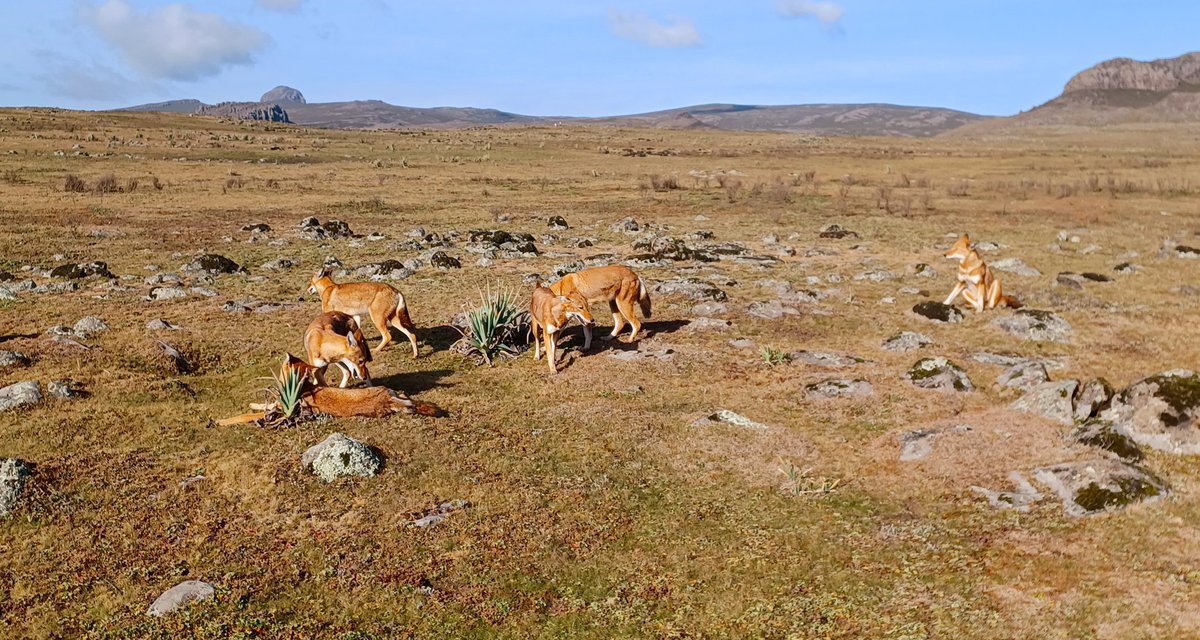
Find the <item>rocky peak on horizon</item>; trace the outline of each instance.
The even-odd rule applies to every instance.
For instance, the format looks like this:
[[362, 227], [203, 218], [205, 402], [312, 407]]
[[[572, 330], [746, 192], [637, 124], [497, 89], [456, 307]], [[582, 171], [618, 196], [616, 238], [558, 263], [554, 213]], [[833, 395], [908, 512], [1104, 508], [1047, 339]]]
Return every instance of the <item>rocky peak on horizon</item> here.
[[1200, 85], [1200, 52], [1191, 52], [1178, 57], [1147, 61], [1140, 61], [1127, 58], [1116, 58], [1102, 62], [1077, 74], [1066, 84], [1063, 93], [1090, 90], [1135, 90], [1161, 92], [1173, 91], [1187, 85]]
[[291, 87], [280, 85], [270, 90], [262, 95], [260, 102], [265, 103], [278, 103], [307, 104], [306, 100], [300, 91]]

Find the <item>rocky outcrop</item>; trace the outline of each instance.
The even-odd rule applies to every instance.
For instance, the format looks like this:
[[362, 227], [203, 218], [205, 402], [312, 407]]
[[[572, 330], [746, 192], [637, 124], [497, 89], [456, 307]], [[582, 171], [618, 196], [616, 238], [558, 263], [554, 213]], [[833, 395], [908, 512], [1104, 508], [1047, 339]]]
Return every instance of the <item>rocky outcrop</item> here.
[[291, 87], [280, 85], [268, 91], [261, 96], [260, 103], [273, 104], [307, 104], [306, 99], [300, 91]]
[[232, 118], [242, 120], [264, 121], [282, 123], [291, 123], [288, 114], [280, 105], [260, 102], [222, 102], [217, 104], [202, 106], [197, 110], [197, 114], [207, 116]]
[[1069, 80], [1064, 89], [1063, 94], [1091, 90], [1127, 90], [1160, 92], [1171, 91], [1200, 84], [1200, 53], [1190, 53], [1179, 57], [1149, 61], [1140, 61], [1127, 58], [1116, 58], [1102, 62], [1077, 74]]
[[1178, 369], [1153, 375], [1131, 384], [1112, 398], [1109, 408], [1100, 413], [1101, 419], [1112, 423], [1116, 429], [1127, 434], [1137, 443], [1162, 451], [1179, 454], [1200, 454], [1200, 374], [1190, 370]]
[[1032, 472], [1036, 480], [1053, 490], [1062, 500], [1064, 510], [1068, 515], [1079, 516], [1120, 509], [1135, 503], [1157, 499], [1166, 495], [1169, 490], [1164, 482], [1145, 469], [1119, 460], [1101, 459], [1096, 460], [1059, 464], [1036, 469]]

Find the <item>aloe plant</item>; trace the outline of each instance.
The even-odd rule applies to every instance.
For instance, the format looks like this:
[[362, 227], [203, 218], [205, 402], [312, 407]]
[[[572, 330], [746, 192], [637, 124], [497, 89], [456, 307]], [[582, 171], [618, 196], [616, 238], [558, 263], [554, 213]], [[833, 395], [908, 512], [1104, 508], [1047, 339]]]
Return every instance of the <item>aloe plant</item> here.
[[462, 344], [463, 351], [480, 357], [490, 365], [501, 355], [516, 355], [521, 350], [518, 343], [527, 327], [526, 313], [518, 304], [516, 295], [510, 290], [502, 288], [493, 291], [489, 284], [488, 290], [480, 292], [481, 303], [479, 307], [466, 311], [465, 328], [460, 329], [463, 335]]
[[297, 416], [300, 410], [300, 405], [303, 382], [303, 377], [297, 369], [288, 367], [285, 373], [277, 374], [275, 378], [276, 386], [275, 391], [279, 398], [280, 412], [284, 420]]

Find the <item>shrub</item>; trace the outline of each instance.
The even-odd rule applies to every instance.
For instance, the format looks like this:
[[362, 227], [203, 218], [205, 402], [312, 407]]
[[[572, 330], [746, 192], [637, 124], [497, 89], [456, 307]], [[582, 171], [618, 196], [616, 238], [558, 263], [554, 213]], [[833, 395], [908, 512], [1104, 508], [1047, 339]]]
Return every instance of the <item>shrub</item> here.
[[86, 181], [73, 174], [70, 174], [66, 176], [64, 183], [64, 191], [69, 192], [87, 192], [89, 187]]
[[93, 188], [96, 193], [115, 193], [120, 191], [116, 177], [110, 173], [97, 180]]
[[661, 176], [656, 174], [651, 176], [650, 177], [650, 183], [652, 188], [656, 191], [678, 190], [682, 188], [679, 183], [676, 177], [672, 176]]

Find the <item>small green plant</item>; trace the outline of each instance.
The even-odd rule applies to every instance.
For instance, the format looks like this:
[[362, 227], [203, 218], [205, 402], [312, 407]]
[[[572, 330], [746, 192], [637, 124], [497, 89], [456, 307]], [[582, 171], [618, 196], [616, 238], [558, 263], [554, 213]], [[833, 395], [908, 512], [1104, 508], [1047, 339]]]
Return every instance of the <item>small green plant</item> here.
[[797, 496], [807, 496], [811, 495], [822, 496], [835, 492], [842, 484], [841, 479], [831, 478], [824, 476], [813, 476], [811, 468], [800, 469], [792, 463], [788, 463], [779, 470], [785, 475], [785, 481], [779, 490], [786, 495]]
[[769, 346], [763, 346], [760, 350], [760, 356], [766, 365], [770, 366], [774, 366], [786, 363], [791, 359], [789, 354], [777, 348]]
[[295, 417], [299, 414], [301, 407], [300, 403], [303, 384], [303, 377], [297, 369], [288, 366], [286, 373], [276, 374], [275, 378], [276, 386], [274, 390], [277, 395], [282, 419], [287, 420]]
[[461, 352], [481, 358], [485, 363], [492, 364], [498, 358], [503, 356], [512, 357], [518, 354], [522, 348], [520, 342], [528, 330], [528, 315], [518, 305], [515, 293], [507, 289], [499, 288], [494, 292], [489, 284], [486, 292], [480, 291], [481, 305], [466, 312], [465, 327], [459, 329], [463, 336], [458, 345]]

